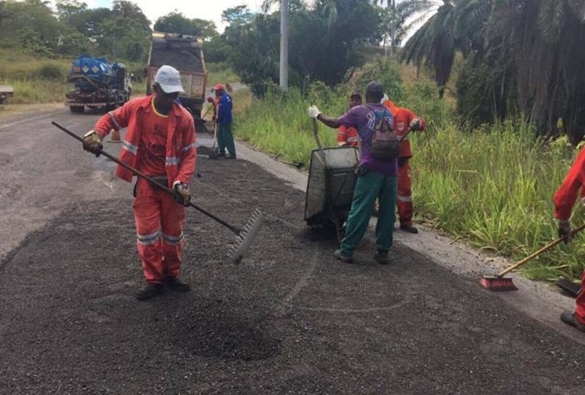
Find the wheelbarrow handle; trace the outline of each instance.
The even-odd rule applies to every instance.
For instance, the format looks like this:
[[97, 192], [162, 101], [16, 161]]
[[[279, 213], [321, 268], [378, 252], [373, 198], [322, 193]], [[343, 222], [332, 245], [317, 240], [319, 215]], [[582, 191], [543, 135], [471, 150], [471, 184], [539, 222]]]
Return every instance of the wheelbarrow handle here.
[[321, 152], [323, 152], [323, 148], [318, 133], [318, 128], [317, 119], [315, 118], [313, 118], [313, 134], [318, 146], [318, 147]]

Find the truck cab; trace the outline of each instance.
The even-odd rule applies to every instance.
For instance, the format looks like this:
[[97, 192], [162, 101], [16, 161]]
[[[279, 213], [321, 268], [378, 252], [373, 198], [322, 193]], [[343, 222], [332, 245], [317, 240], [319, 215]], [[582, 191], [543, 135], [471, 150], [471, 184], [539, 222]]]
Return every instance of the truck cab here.
[[185, 93], [180, 93], [179, 98], [182, 105], [190, 111], [194, 117], [196, 126], [205, 122], [201, 119], [201, 112], [205, 99], [205, 91], [208, 75], [205, 65], [202, 47], [202, 40], [192, 36], [171, 33], [153, 32], [151, 40], [148, 63], [146, 70], [147, 95], [152, 93], [152, 86], [157, 70], [164, 65], [172, 66], [180, 72], [183, 86]]

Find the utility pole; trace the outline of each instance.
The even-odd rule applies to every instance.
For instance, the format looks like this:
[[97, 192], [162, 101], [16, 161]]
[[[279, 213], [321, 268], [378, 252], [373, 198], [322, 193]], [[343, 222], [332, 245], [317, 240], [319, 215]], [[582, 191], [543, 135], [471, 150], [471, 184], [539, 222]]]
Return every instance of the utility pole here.
[[288, 0], [281, 0], [280, 10], [281, 12], [281, 23], [280, 30], [281, 28], [280, 45], [280, 85], [281, 89], [286, 90], [288, 89], [288, 58], [289, 50], [288, 52], [289, 40], [289, 13]]

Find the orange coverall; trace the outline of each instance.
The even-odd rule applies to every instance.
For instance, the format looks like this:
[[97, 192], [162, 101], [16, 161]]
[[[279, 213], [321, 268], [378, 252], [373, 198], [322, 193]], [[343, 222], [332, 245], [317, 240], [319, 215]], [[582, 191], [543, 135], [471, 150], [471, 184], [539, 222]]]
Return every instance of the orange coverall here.
[[337, 138], [338, 146], [358, 147], [359, 138], [357, 130], [353, 127], [346, 127], [342, 125], [338, 129]]
[[[410, 171], [409, 159], [413, 156], [410, 143], [408, 136], [400, 143], [400, 153], [398, 159], [399, 168], [398, 171], [398, 191], [397, 202], [400, 224], [407, 226], [412, 225], [413, 208], [412, 197], [412, 181]], [[389, 99], [383, 103], [391, 111], [394, 118], [394, 130], [399, 138], [408, 132], [410, 123], [418, 117], [410, 110], [406, 108], [396, 107]], [[420, 131], [424, 130], [426, 126], [424, 119], [420, 118], [421, 124]]]
[[[585, 149], [580, 151], [574, 163], [571, 167], [562, 184], [556, 192], [553, 199], [554, 205], [554, 217], [560, 220], [566, 220], [570, 219], [573, 207], [576, 201], [580, 190], [581, 200], [584, 203], [585, 190], [582, 188], [585, 183]], [[576, 300], [576, 305], [575, 316], [580, 323], [585, 325], [585, 292], [581, 292]], [[582, 274], [582, 290], [585, 286], [585, 269]]]
[[[124, 163], [154, 178], [165, 179], [168, 188], [179, 182], [188, 184], [195, 171], [196, 155], [196, 134], [192, 115], [176, 102], [167, 116], [158, 113], [153, 106], [154, 95], [131, 100], [123, 106], [102, 116], [97, 122], [94, 131], [104, 138], [112, 129], [117, 130], [128, 127], [119, 158]], [[166, 277], [177, 277], [181, 264], [181, 252], [183, 244], [183, 224], [185, 216], [185, 207], [175, 201], [170, 194], [152, 185], [140, 177], [136, 184], [135, 200], [133, 205], [137, 237], [137, 247], [146, 281], [150, 283], [162, 283]], [[115, 175], [129, 182], [134, 174], [118, 164]]]

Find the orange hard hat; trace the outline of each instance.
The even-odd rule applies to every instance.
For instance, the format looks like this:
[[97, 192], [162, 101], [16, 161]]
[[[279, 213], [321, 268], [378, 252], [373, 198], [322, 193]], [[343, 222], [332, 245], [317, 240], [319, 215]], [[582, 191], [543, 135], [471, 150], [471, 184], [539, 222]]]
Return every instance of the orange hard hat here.
[[213, 89], [214, 91], [225, 90], [225, 89], [224, 85], [220, 84], [216, 84], [214, 88]]

